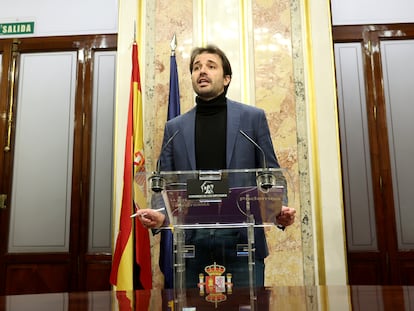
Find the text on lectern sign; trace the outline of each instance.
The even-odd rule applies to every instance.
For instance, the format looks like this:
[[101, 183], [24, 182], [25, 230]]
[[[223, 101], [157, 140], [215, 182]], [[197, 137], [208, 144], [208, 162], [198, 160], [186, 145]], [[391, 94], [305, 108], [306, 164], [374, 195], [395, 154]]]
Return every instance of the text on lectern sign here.
[[216, 180], [207, 180], [191, 179], [187, 181], [187, 199], [200, 199], [204, 200], [209, 199], [222, 199], [227, 197], [229, 189], [228, 184], [228, 179]]

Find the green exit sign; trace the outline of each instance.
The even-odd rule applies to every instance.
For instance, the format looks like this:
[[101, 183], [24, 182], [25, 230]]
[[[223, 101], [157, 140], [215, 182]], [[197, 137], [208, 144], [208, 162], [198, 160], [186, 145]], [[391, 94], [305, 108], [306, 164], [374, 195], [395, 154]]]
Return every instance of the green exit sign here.
[[0, 23], [0, 36], [3, 35], [14, 35], [33, 34], [34, 32], [34, 22], [18, 22], [14, 23]]

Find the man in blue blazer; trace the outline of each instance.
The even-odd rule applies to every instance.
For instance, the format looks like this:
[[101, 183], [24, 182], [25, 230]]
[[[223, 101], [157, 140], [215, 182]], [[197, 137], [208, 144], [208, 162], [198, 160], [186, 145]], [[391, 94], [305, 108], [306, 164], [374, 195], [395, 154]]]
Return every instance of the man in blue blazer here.
[[[239, 132], [242, 131], [245, 133], [262, 148], [266, 156], [266, 160], [269, 167], [278, 168], [279, 166], [273, 147], [264, 110], [226, 99], [227, 113], [227, 132], [220, 135], [226, 137], [226, 148], [225, 167], [220, 168], [225, 169], [263, 168], [263, 156], [258, 148]], [[196, 162], [196, 136], [195, 125], [197, 110], [197, 106], [187, 112], [169, 121], [165, 126], [163, 147], [169, 138], [177, 132], [171, 143], [167, 145], [160, 158], [161, 169], [174, 171], [179, 170], [194, 170], [198, 169]], [[209, 145], [207, 147], [213, 152], [216, 150]], [[210, 134], [212, 139], [218, 139], [211, 134]], [[215, 122], [212, 125], [217, 126]]]
[[[193, 89], [197, 95], [195, 107], [186, 113], [168, 121], [164, 129], [163, 149], [160, 156], [159, 163], [161, 171], [213, 170], [226, 169], [248, 169], [263, 168], [264, 160], [270, 168], [280, 168], [274, 150], [266, 117], [263, 110], [233, 101], [226, 97], [232, 74], [230, 63], [222, 50], [211, 45], [206, 47], [195, 48], [192, 53], [190, 64], [190, 69]], [[186, 282], [189, 287], [197, 286], [198, 274], [204, 272], [204, 267], [220, 259], [222, 253], [235, 253], [234, 245], [247, 243], [246, 232], [236, 229], [200, 229], [186, 231], [186, 243], [195, 245], [196, 258], [186, 260]], [[263, 229], [255, 229], [255, 258], [256, 286], [264, 286], [264, 259], [268, 254], [267, 246]], [[165, 222], [165, 214], [151, 210], [142, 210], [137, 212], [142, 224], [148, 228], [159, 228]], [[227, 267], [227, 271], [233, 271], [233, 278], [234, 286], [248, 286], [248, 280], [238, 277], [246, 267], [244, 262], [230, 254], [233, 261], [229, 263], [232, 267]], [[294, 221], [295, 209], [284, 206], [277, 218], [277, 222], [282, 226], [291, 225]], [[246, 138], [244, 134], [257, 144], [260, 148]]]

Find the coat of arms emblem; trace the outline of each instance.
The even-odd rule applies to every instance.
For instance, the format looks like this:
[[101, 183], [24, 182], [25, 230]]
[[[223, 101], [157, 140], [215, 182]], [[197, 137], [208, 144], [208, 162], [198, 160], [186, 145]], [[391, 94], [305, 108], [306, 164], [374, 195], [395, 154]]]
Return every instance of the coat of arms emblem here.
[[232, 294], [232, 289], [233, 285], [232, 280], [232, 274], [227, 272], [224, 276], [226, 269], [225, 267], [214, 262], [212, 265], [206, 266], [204, 270], [207, 274], [207, 276], [201, 272], [199, 275], [199, 281], [198, 285], [200, 292], [200, 296], [204, 296], [207, 292], [207, 296], [205, 297], [206, 301], [214, 303], [225, 301], [227, 298], [226, 294]]

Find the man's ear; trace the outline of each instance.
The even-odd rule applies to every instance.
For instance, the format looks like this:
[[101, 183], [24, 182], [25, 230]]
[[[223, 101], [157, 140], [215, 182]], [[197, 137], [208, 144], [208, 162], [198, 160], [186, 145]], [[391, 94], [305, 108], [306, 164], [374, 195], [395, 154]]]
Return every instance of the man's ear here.
[[229, 85], [231, 80], [231, 76], [229, 75], [225, 75], [224, 78], [224, 85], [227, 86]]

